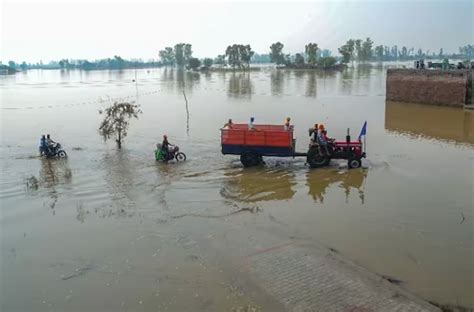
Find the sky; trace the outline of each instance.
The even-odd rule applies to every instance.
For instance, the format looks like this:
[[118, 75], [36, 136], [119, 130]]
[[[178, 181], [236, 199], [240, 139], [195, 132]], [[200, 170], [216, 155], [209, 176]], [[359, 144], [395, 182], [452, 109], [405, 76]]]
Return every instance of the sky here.
[[284, 43], [284, 53], [295, 53], [303, 51], [306, 43], [313, 42], [337, 55], [337, 48], [350, 38], [371, 38], [375, 45], [395, 45], [426, 49], [438, 52], [441, 47], [446, 52], [458, 52], [458, 47], [474, 43], [474, 0], [387, 0], [357, 1], [353, 0], [282, 2], [267, 1], [257, 2], [240, 1], [234, 2], [225, 1], [188, 2], [179, 0], [174, 2], [117, 0], [47, 1], [1, 0], [1, 35], [0, 60], [4, 63], [10, 60], [32, 62], [58, 60], [63, 58], [92, 60], [120, 55], [125, 58], [157, 59], [159, 50], [180, 42], [192, 43], [195, 57], [214, 57], [223, 53], [228, 45], [235, 43], [250, 44], [256, 53], [268, 53], [271, 44], [277, 41]]

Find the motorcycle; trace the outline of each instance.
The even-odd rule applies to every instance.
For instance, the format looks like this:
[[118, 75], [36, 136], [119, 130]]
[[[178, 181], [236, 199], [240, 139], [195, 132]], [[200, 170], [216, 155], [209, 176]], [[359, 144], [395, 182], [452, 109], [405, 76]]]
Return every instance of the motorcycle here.
[[65, 158], [67, 157], [67, 153], [63, 150], [61, 144], [59, 143], [55, 143], [49, 147], [45, 152], [44, 150], [44, 156], [45, 154], [46, 158], [52, 158], [54, 157]]
[[176, 159], [176, 161], [185, 161], [186, 159], [186, 155], [182, 152], [179, 151], [179, 147], [177, 146], [171, 146], [169, 147], [167, 152], [162, 148], [162, 144], [157, 144], [157, 148], [155, 151], [155, 159], [158, 161], [162, 161], [166, 162], [172, 160], [172, 159]]

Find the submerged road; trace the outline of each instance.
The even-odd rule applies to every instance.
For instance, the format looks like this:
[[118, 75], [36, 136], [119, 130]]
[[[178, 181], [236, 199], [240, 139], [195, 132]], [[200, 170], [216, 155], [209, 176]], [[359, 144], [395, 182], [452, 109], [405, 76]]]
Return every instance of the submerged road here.
[[372, 273], [345, 259], [335, 251], [317, 245], [305, 246], [296, 242], [292, 242], [263, 249], [248, 256], [246, 268], [252, 272], [258, 281], [273, 297], [278, 298], [288, 311], [339, 311], [356, 312], [393, 311], [441, 311], [438, 308], [421, 299], [416, 297], [378, 275]]

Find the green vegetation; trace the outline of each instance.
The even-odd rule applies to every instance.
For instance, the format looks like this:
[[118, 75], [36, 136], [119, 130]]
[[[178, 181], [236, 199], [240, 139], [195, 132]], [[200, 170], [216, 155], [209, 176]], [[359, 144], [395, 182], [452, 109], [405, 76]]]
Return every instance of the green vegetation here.
[[271, 52], [269, 53], [271, 62], [276, 64], [279, 65], [285, 64], [285, 57], [283, 53], [282, 52], [284, 45], [280, 42], [275, 42], [277, 43], [273, 43], [270, 47]]
[[245, 69], [250, 67], [250, 61], [255, 52], [251, 50], [251, 45], [233, 44], [232, 46], [228, 46], [226, 50], [225, 55], [228, 63], [234, 70], [237, 66], [239, 69]]
[[103, 111], [99, 111], [100, 114], [104, 114], [105, 116], [99, 128], [99, 132], [103, 137], [105, 142], [106, 141], [114, 136], [119, 149], [121, 148], [123, 139], [127, 136], [128, 129], [131, 119], [134, 118], [138, 119], [138, 114], [142, 112], [139, 106], [133, 103], [127, 102], [114, 102], [111, 106], [107, 108]]

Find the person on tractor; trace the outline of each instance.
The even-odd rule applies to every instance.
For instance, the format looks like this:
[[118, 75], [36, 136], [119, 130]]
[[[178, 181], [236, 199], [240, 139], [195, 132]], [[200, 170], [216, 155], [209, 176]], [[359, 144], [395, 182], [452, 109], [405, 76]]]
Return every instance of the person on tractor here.
[[251, 116], [250, 121], [248, 125], [248, 129], [251, 130], [255, 130], [254, 123], [255, 119], [256, 118], [252, 117]]
[[286, 131], [290, 130], [292, 126], [291, 125], [290, 123], [291, 119], [290, 117], [287, 117], [284, 124], [284, 128]]
[[329, 148], [328, 146], [330, 141], [328, 140], [327, 136], [327, 132], [323, 124], [320, 124], [318, 128], [317, 138], [317, 142], [320, 147], [319, 151], [320, 151], [321, 156], [325, 156], [323, 154], [323, 148], [326, 155], [327, 156], [329, 156], [330, 155]]
[[227, 123], [222, 127], [226, 129], [231, 129], [233, 127], [233, 123], [232, 119], [229, 119]]
[[311, 143], [316, 144], [317, 142], [318, 126], [318, 125], [319, 124], [315, 123], [313, 128], [310, 128], [309, 130], [309, 134], [310, 138], [312, 135], [311, 142]]

